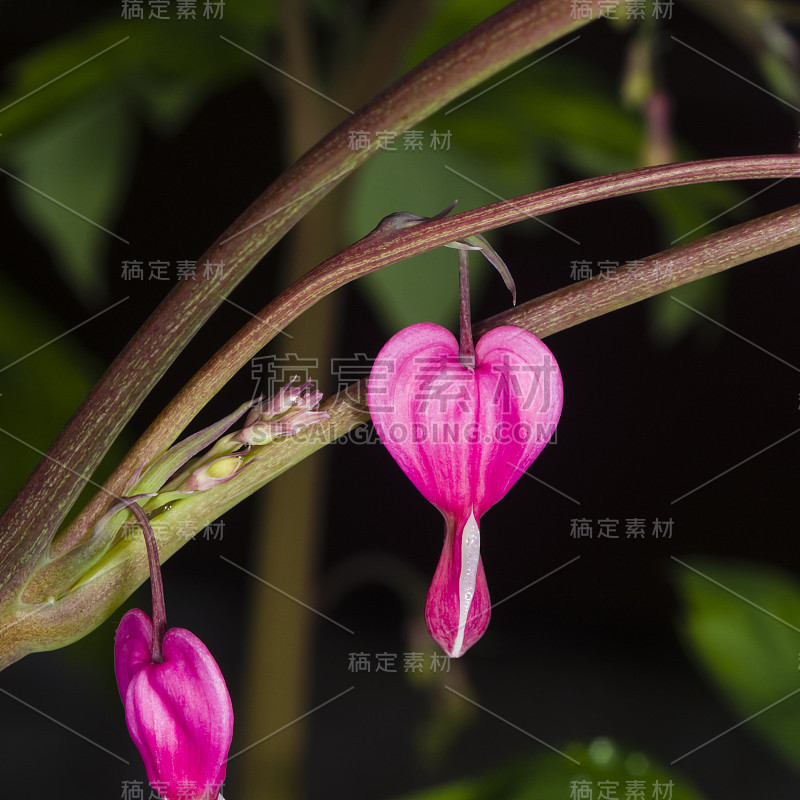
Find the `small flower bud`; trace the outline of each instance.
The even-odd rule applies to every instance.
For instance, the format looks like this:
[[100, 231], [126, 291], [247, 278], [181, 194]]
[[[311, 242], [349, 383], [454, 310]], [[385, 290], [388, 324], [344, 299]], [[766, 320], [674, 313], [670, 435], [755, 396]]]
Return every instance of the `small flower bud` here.
[[244, 428], [236, 434], [232, 434], [233, 439], [246, 445], [263, 445], [278, 437], [294, 435], [314, 423], [328, 419], [330, 415], [326, 412], [316, 410], [322, 398], [322, 392], [312, 389], [312, 382], [308, 381], [299, 387], [292, 387], [297, 378], [293, 376], [287, 385], [282, 388], [274, 397], [251, 410], [246, 419]]
[[195, 491], [203, 491], [230, 480], [241, 472], [246, 465], [243, 457], [249, 449], [248, 447], [239, 454], [217, 458], [196, 468], [182, 486], [178, 487], [178, 491], [190, 492]]

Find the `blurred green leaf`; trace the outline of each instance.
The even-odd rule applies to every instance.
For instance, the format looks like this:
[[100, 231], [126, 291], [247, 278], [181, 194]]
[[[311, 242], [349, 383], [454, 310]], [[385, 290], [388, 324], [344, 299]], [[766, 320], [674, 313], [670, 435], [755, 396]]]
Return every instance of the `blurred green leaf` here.
[[248, 15], [240, 12], [232, 16], [227, 15], [220, 21], [198, 19], [194, 20], [147, 21], [130, 23], [137, 36], [131, 38], [130, 45], [124, 71], [118, 78], [126, 88], [132, 103], [142, 110], [149, 125], [164, 136], [173, 135], [189, 122], [190, 117], [208, 97], [235, 82], [269, 69], [222, 37], [258, 54], [263, 54], [262, 38], [266, 28], [272, 24], [272, 16], [254, 17], [252, 27], [247, 25]]
[[[738, 224], [744, 216], [744, 207], [736, 208], [745, 196], [741, 188], [734, 184], [702, 184], [696, 186], [650, 192], [643, 195], [642, 200], [659, 224], [665, 247], [680, 244], [710, 233], [726, 225]], [[720, 330], [671, 298], [673, 294], [695, 309], [718, 319], [724, 316], [724, 289], [728, 277], [726, 272], [685, 285], [677, 291], [659, 295], [648, 304], [650, 314], [649, 323], [651, 338], [661, 346], [673, 346], [690, 331], [700, 331], [706, 341], [718, 341]], [[719, 222], [718, 217], [730, 209], [735, 209]]]
[[3, 118], [3, 135], [0, 152], [13, 174], [35, 189], [11, 182], [11, 190], [21, 216], [48, 246], [65, 280], [84, 303], [95, 303], [104, 297], [104, 256], [110, 235], [100, 228], [113, 229], [128, 184], [141, 116], [160, 134], [174, 134], [209, 95], [235, 79], [251, 74], [257, 62], [221, 38], [223, 34], [247, 47], [256, 47], [262, 33], [273, 24], [274, 11], [235, 9], [221, 20], [202, 19], [140, 20], [102, 19], [25, 55], [9, 68], [10, 85], [0, 100]]
[[690, 0], [698, 11], [706, 15], [716, 28], [726, 32], [743, 50], [747, 51], [770, 88], [785, 105], [789, 113], [800, 101], [800, 49], [791, 31], [786, 26], [782, 18], [784, 14], [781, 4], [774, 2], [754, 2], [750, 0]]
[[430, 5], [435, 6], [405, 60], [404, 70], [409, 70], [429, 55], [450, 42], [457, 36], [473, 27], [508, 5], [507, 0], [446, 0]]
[[[660, 226], [665, 245], [676, 245], [710, 233], [724, 226], [736, 224], [748, 217], [746, 208], [739, 206], [745, 195], [740, 186], [733, 183], [712, 183], [649, 192], [642, 195], [643, 202], [649, 205]], [[693, 157], [685, 153], [687, 159]]]
[[85, 304], [95, 303], [106, 294], [102, 264], [112, 234], [107, 231], [115, 219], [127, 185], [131, 167], [130, 154], [133, 138], [130, 121], [122, 104], [112, 97], [104, 94], [87, 97], [81, 103], [30, 134], [13, 149], [11, 156], [12, 171], [25, 186], [15, 180], [11, 185], [12, 195], [21, 215], [48, 246], [66, 281]]
[[[721, 337], [722, 329], [701, 318], [685, 305], [688, 305], [716, 319], [723, 317], [725, 308], [724, 297], [725, 275], [722, 274], [685, 284], [678, 289], [655, 297], [648, 304], [650, 333], [654, 343], [662, 347], [669, 347], [675, 344], [690, 330], [695, 329], [706, 345], [718, 342]], [[681, 302], [675, 302], [677, 297]]]
[[[534, 798], [615, 797], [670, 797], [674, 800], [700, 800], [701, 796], [686, 780], [658, 765], [641, 752], [626, 750], [612, 740], [602, 736], [588, 745], [572, 744], [565, 749], [566, 754], [577, 761], [579, 766], [558, 754], [542, 753], [536, 756], [475, 777], [404, 796], [401, 800], [530, 800]], [[642, 794], [627, 793], [638, 789]]]
[[746, 729], [760, 734], [766, 742], [792, 766], [800, 769], [800, 694], [778, 702], [799, 688], [798, 659], [800, 652], [800, 582], [775, 567], [727, 560], [694, 558], [686, 562], [701, 575], [684, 566], [677, 565], [673, 572], [674, 583], [686, 607], [679, 626], [687, 646], [734, 710], [736, 723], [773, 705], [777, 705], [747, 723]]
[[520, 118], [519, 127], [528, 134], [532, 133], [555, 155], [581, 177], [610, 173], [639, 166], [640, 152], [645, 133], [641, 120], [636, 114], [621, 107], [616, 85], [600, 75], [593, 65], [583, 63], [571, 57], [568, 47], [557, 53], [500, 87], [508, 96], [499, 95], [494, 99], [507, 109], [513, 108]]
[[75, 31], [26, 54], [6, 69], [7, 87], [0, 99], [3, 129], [2, 153], [30, 135], [88, 96], [113, 86], [119, 89], [119, 79], [130, 59], [130, 27], [116, 20], [110, 24], [104, 22], [79, 31]]
[[266, 32], [273, 27], [276, 14], [273, 4], [229, 4], [222, 20], [205, 19], [131, 20], [103, 17], [94, 23], [51, 42], [27, 54], [7, 68], [7, 88], [0, 97], [3, 128], [0, 153], [91, 95], [112, 91], [119, 101], [144, 111], [152, 125], [163, 132], [173, 132], [209, 94], [262, 68], [255, 60], [221, 38], [225, 36], [247, 49], [258, 49]]
[[[50, 344], [46, 343], [64, 333], [33, 299], [26, 297], [5, 279], [0, 277], [0, 356], [0, 426], [14, 436], [43, 451], [47, 449], [52, 441], [83, 399], [100, 373], [99, 365], [83, 350], [73, 337], [65, 337]], [[5, 434], [1, 434], [0, 508], [5, 508], [40, 459], [40, 454]]]

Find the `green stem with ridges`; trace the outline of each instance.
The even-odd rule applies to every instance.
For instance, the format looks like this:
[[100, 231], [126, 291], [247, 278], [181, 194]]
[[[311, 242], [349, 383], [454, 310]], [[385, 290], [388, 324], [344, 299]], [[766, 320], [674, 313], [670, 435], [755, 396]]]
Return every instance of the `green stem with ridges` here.
[[[225, 264], [221, 276], [212, 280], [180, 282], [141, 327], [85, 399], [0, 520], [0, 595], [7, 604], [20, 595], [26, 582], [46, 554], [55, 533], [103, 456], [155, 384], [217, 307], [282, 236], [329, 191], [375, 152], [374, 148], [355, 150], [349, 146], [349, 129], [368, 131], [373, 141], [380, 130], [405, 131], [500, 69], [587, 21], [573, 19], [568, 4], [560, 0], [518, 0], [430, 57], [337, 127], [271, 185], [211, 246], [198, 260]], [[132, 457], [140, 464], [151, 461], [177, 438], [186, 423], [163, 430], [160, 439], [143, 439]], [[111, 494], [120, 495], [126, 478], [118, 469], [106, 485]], [[96, 502], [92, 511], [103, 513]]]
[[[709, 160], [645, 168], [584, 180], [398, 230], [391, 226], [386, 229], [380, 225], [370, 234], [309, 272], [266, 306], [202, 367], [163, 411], [120, 464], [105, 486], [110, 491], [120, 484], [141, 464], [143, 455], [172, 443], [174, 432], [183, 430], [204, 406], [245, 364], [274, 338], [278, 332], [324, 297], [344, 285], [373, 271], [476, 233], [578, 205], [654, 189], [725, 180], [800, 178], [800, 156], [771, 155]], [[57, 542], [63, 550], [80, 543], [105, 508], [103, 495], [96, 495]]]
[[[600, 281], [596, 276], [517, 307], [476, 326], [474, 333], [502, 324], [517, 324], [543, 337], [668, 290], [752, 260], [800, 244], [800, 204], [637, 261], [635, 266], [620, 267], [614, 281]], [[141, 539], [126, 537], [115, 545], [74, 587], [61, 598], [44, 598], [31, 605], [17, 603], [0, 614], [0, 670], [32, 651], [61, 647], [84, 636], [108, 617], [148, 576], [147, 554]], [[263, 457], [248, 468], [237, 479], [181, 501], [158, 518], [157, 538], [162, 562], [187, 542], [185, 530], [202, 528], [293, 465], [368, 420], [365, 380], [330, 398], [322, 407], [330, 413], [329, 420], [265, 447]]]

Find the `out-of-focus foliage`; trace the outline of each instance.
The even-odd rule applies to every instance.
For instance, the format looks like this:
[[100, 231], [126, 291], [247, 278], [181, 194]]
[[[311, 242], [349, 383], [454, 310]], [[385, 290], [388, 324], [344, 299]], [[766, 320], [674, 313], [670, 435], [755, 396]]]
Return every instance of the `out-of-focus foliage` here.
[[[640, 114], [622, 106], [616, 86], [591, 66], [571, 57], [568, 45], [562, 53], [536, 63], [488, 91], [462, 99], [432, 121], [416, 148], [410, 139], [399, 135], [391, 144], [396, 151], [381, 153], [355, 175], [351, 217], [352, 236], [362, 236], [382, 216], [398, 209], [427, 214], [457, 198], [460, 211], [553, 186], [558, 171], [566, 169], [575, 179], [642, 167], [648, 134]], [[390, 331], [423, 319], [451, 325], [456, 315], [454, 258], [446, 253], [426, 254], [401, 267], [384, 270], [358, 283], [381, 312]], [[680, 191], [670, 190], [648, 193], [640, 197], [659, 227], [664, 248], [677, 239], [701, 235], [717, 228], [709, 222], [744, 199], [740, 189], [729, 185], [704, 185]], [[654, 330], [662, 342], [676, 340], [694, 321], [689, 314], [675, 314], [674, 304], [661, 297], [652, 303]], [[711, 310], [717, 284], [709, 280], [688, 291], [692, 304]], [[528, 234], [560, 235], [540, 224], [527, 223]], [[432, 196], [438, 198], [436, 206], [420, 211], [419, 202]], [[680, 148], [681, 158], [700, 157], [687, 146]], [[435, 133], [447, 144], [433, 149], [431, 136]], [[550, 215], [543, 222], [557, 225], [558, 215]]]
[[571, 744], [563, 751], [574, 761], [557, 754], [546, 752], [468, 780], [462, 780], [403, 797], [402, 800], [513, 800], [530, 800], [534, 798], [650, 797], [670, 797], [674, 800], [699, 800], [702, 796], [684, 779], [676, 773], [671, 773], [641, 752], [628, 750], [612, 740], [603, 737], [594, 740], [589, 745]]
[[[0, 278], [0, 379], [2, 385], [2, 428], [45, 451], [76, 407], [88, 392], [101, 370], [69, 336], [49, 344], [65, 332], [57, 329], [47, 313], [21, 294], [4, 278]], [[0, 507], [5, 508], [41, 458], [40, 454], [19, 441], [11, 441], [7, 439], [0, 478]], [[17, 363], [21, 353], [29, 354]]]
[[0, 163], [18, 179], [11, 186], [21, 218], [43, 239], [71, 290], [87, 305], [96, 305], [105, 297], [105, 257], [110, 237], [102, 228], [113, 230], [134, 169], [137, 140], [144, 124], [166, 136], [186, 126], [199, 105], [211, 95], [249, 76], [252, 71], [251, 58], [222, 39], [223, 35], [246, 48], [256, 47], [271, 27], [275, 11], [271, 4], [229, 4], [222, 20], [183, 20], [119, 19], [103, 20], [54, 41], [11, 65], [9, 85], [1, 99], [3, 134], [0, 144]]
[[[222, 19], [168, 20], [106, 18], [47, 45], [12, 64], [8, 89], [0, 100], [3, 116], [0, 162], [21, 180], [57, 201], [53, 202], [18, 182], [11, 185], [21, 217], [48, 245], [67, 282], [85, 303], [96, 305], [104, 296], [104, 259], [110, 235], [61, 208], [58, 202], [116, 233], [115, 224], [133, 169], [138, 131], [143, 123], [166, 136], [188, 125], [196, 109], [211, 96], [252, 75], [259, 63], [226, 40], [271, 59], [277, 11], [272, 4], [226, 4]], [[403, 209], [429, 215], [458, 197], [461, 210], [546, 188], [565, 170], [576, 178], [639, 167], [649, 145], [643, 110], [652, 92], [670, 90], [654, 83], [655, 15], [650, 8], [641, 21], [609, 21], [622, 48], [632, 49], [625, 75], [600, 78], [594, 65], [581, 63], [562, 41], [526, 64], [511, 67], [492, 90], [463, 99], [425, 126], [421, 150], [398, 136], [395, 153], [382, 153], [356, 175], [348, 223], [351, 237], [363, 235], [385, 214]], [[360, 284], [389, 330], [423, 319], [450, 324], [455, 317], [453, 254], [443, 251], [372, 276]], [[796, 54], [776, 14], [740, 1], [722, 10], [711, 0], [695, 0], [702, 11], [718, 21], [741, 44], [750, 50], [776, 90], [791, 86]], [[702, 234], [709, 220], [739, 202], [743, 194], [730, 186], [708, 186], [684, 192], [659, 192], [642, 197], [662, 231], [664, 246], [694, 230]], [[408, 51], [407, 68], [454, 36], [507, 4], [502, 0], [437, 3]], [[675, 314], [674, 305], [663, 299], [652, 302], [654, 329], [661, 341], [677, 339], [695, 316]], [[309, 12], [324, 30], [340, 27], [341, 9], [324, 2], [309, 5]], [[707, 282], [691, 290], [692, 304], [708, 308], [715, 283]], [[636, 103], [621, 103], [619, 81], [629, 101], [633, 84], [639, 87]], [[687, 143], [677, 149], [681, 158], [702, 156]], [[476, 295], [488, 273], [481, 269], [473, 276]], [[435, 150], [430, 141], [435, 129], [441, 139]], [[544, 226], [529, 223], [528, 230], [545, 232]], [[321, 51], [339, 59], [335, 46]], [[318, 64], [319, 73], [328, 74], [328, 65]]]
[[[773, 567], [708, 558], [693, 558], [685, 562], [699, 572], [677, 565], [673, 573], [674, 581], [685, 607], [680, 626], [686, 645], [733, 709], [732, 725], [755, 715], [745, 728], [758, 735], [790, 764], [800, 770], [800, 697], [798, 693], [798, 655], [800, 651], [800, 584], [797, 579]], [[704, 734], [698, 731], [701, 742]], [[708, 731], [708, 738], [716, 732]]]
[[[80, 305], [95, 313], [107, 300], [107, 247], [113, 240], [109, 230], [124, 240], [126, 232], [115, 229], [134, 169], [138, 140], [145, 124], [161, 135], [169, 135], [189, 124], [192, 114], [208, 96], [252, 75], [252, 59], [220, 38], [222, 34], [246, 47], [257, 47], [274, 23], [275, 10], [272, 4], [237, 3], [228, 5], [223, 20], [121, 20], [118, 13], [65, 35], [21, 57], [6, 70], [6, 88], [0, 99], [0, 166], [14, 177], [4, 179], [21, 219], [48, 249], [64, 281]], [[4, 405], [3, 426], [12, 431], [31, 431], [28, 441], [45, 451], [100, 373], [73, 337], [51, 345], [2, 374]], [[3, 323], [0, 327], [1, 368], [64, 332], [43, 308], [5, 281], [0, 296]], [[4, 460], [0, 504], [4, 508], [41, 456], [9, 441], [7, 451], [15, 456]], [[35, 269], [33, 264], [16, 264], [15, 269]]]
[[800, 49], [795, 39], [785, 25], [785, 21], [800, 22], [800, 14], [796, 5], [777, 2], [754, 2], [750, 0], [692, 0], [692, 4], [714, 24], [723, 30], [740, 46], [749, 53], [770, 89], [785, 103], [795, 106], [800, 105]]
[[56, 117], [45, 127], [36, 129], [12, 150], [10, 159], [13, 171], [21, 182], [12, 184], [13, 196], [20, 214], [49, 247], [62, 271], [62, 277], [78, 296], [90, 305], [105, 297], [104, 273], [101, 267], [111, 234], [101, 229], [113, 226], [121, 205], [132, 167], [130, 150], [135, 140], [127, 107], [115, 97], [99, 95], [85, 99]]
[[[281, 66], [284, 44], [276, 30], [277, 3], [229, 2], [220, 20], [121, 20], [117, 4], [110, 15], [64, 35], [23, 56], [6, 71], [1, 105], [0, 165], [19, 180], [3, 176], [23, 222], [45, 243], [79, 304], [98, 311], [106, 290], [106, 248], [113, 239], [96, 224], [125, 237], [116, 224], [135, 170], [138, 140], [145, 128], [167, 138], [187, 128], [205, 101], [254, 76], [267, 76], [265, 92], [280, 84], [274, 73], [239, 47]], [[671, 92], [658, 67], [660, 37], [669, 38], [655, 21], [649, 0], [644, 22], [596, 23], [619, 51], [638, 48], [619, 76], [579, 59], [580, 47], [558, 42], [421, 125], [420, 148], [400, 134], [393, 143], [397, 151], [380, 153], [347, 182], [352, 190], [346, 216], [350, 238], [361, 237], [388, 213], [404, 210], [430, 216], [458, 198], [460, 211], [576, 179], [642, 166], [656, 149], [646, 113], [655, 91]], [[771, 707], [746, 724], [795, 767], [800, 766], [799, 695], [788, 697], [797, 687], [800, 622], [800, 585], [772, 569], [693, 559], [692, 564], [739, 596], [682, 567], [675, 580], [687, 608], [681, 624], [688, 646], [735, 711], [731, 724]], [[39, 349], [65, 330], [5, 280], [0, 281], [0, 354], [2, 426], [44, 450], [86, 393], [99, 370], [71, 337]], [[649, 798], [656, 783], [672, 782], [673, 800], [692, 800], [700, 795], [680, 777], [604, 738], [587, 745], [573, 744], [565, 749], [581, 766], [548, 751], [484, 776], [415, 794], [407, 800], [571, 797], [571, 787], [590, 783], [597, 798], [605, 781], [623, 796], [628, 782], [641, 781]], [[798, 14], [794, 6], [744, 0], [687, 0], [749, 54], [788, 115], [800, 102], [797, 47], [780, 20], [780, 12]], [[456, 255], [444, 248], [358, 282], [389, 331], [423, 319], [452, 325], [457, 309]], [[700, 186], [645, 194], [639, 200], [650, 211], [663, 248], [750, 216], [747, 205], [714, 221], [745, 198], [734, 186]], [[342, 70], [343, 49], [357, 65], [361, 50], [353, 42], [369, 42], [372, 4], [316, 0], [307, 4], [316, 49], [318, 86], [323, 91]], [[436, 3], [404, 60], [407, 69], [481, 19], [508, 4], [508, 0], [451, 0]], [[0, 505], [5, 505], [41, 456], [9, 438], [0, 486]], [[675, 341], [698, 319], [679, 304], [660, 297], [649, 304], [658, 339]], [[465, 718], [462, 704], [433, 717], [419, 737], [427, 753], [452, 744]], [[721, 277], [682, 287], [679, 297], [719, 317]], [[472, 256], [474, 289], [497, 278], [478, 253]], [[692, 141], [673, 142], [676, 159], [705, 156]], [[532, 236], [559, 236], [538, 221], [522, 223]], [[535, 260], [534, 268], [548, 269], [546, 255]], [[541, 221], [559, 227], [560, 214]], [[620, 218], [619, 235], [624, 237], [627, 221]]]

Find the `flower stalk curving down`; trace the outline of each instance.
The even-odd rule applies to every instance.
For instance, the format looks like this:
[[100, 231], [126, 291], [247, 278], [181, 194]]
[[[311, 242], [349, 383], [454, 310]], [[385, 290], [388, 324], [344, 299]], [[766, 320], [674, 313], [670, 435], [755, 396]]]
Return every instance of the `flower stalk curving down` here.
[[[109, 538], [121, 524], [122, 510], [131, 511], [142, 530], [147, 548], [153, 599], [153, 618], [136, 608], [123, 615], [115, 640], [115, 671], [130, 733], [144, 761], [150, 785], [166, 800], [216, 800], [220, 795], [233, 726], [232, 705], [223, 676], [205, 645], [193, 633], [181, 628], [166, 629], [166, 613], [157, 544], [149, 521], [174, 502], [232, 480], [260, 456], [253, 456], [250, 451], [279, 437], [291, 436], [330, 415], [317, 410], [323, 393], [313, 389], [310, 381], [298, 387], [294, 376], [271, 400], [246, 404], [229, 416], [174, 446], [149, 466], [140, 468], [125, 488], [136, 493], [111, 507], [97, 526]], [[243, 429], [229, 434], [225, 433], [249, 409]], [[202, 457], [196, 454], [213, 442], [213, 446]]]
[[129, 732], [143, 759], [150, 785], [165, 800], [217, 800], [225, 777], [226, 761], [232, 737], [233, 725], [232, 705], [221, 671], [205, 645], [192, 632], [179, 628], [166, 629], [166, 617], [155, 536], [143, 510], [132, 497], [129, 507], [142, 528], [147, 544], [153, 591], [153, 619], [139, 609], [130, 609], [123, 617], [116, 633], [114, 653], [114, 667]]
[[488, 588], [480, 553], [480, 521], [484, 514], [507, 493], [545, 446], [554, 431], [561, 412], [563, 391], [559, 368], [550, 350], [534, 335], [518, 327], [504, 326], [490, 330], [473, 348], [470, 330], [467, 250], [460, 250], [461, 343], [446, 329], [430, 323], [415, 324], [394, 335], [380, 351], [369, 378], [368, 399], [371, 418], [387, 450], [427, 500], [437, 507], [445, 519], [444, 547], [426, 600], [425, 617], [430, 634], [450, 657], [460, 657], [483, 635], [488, 625], [491, 610]]

